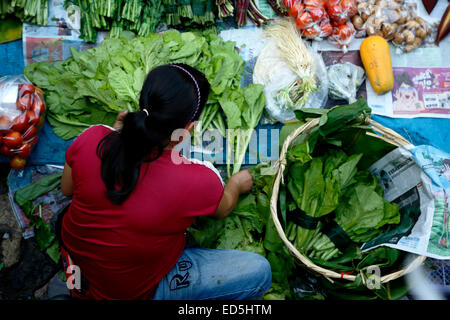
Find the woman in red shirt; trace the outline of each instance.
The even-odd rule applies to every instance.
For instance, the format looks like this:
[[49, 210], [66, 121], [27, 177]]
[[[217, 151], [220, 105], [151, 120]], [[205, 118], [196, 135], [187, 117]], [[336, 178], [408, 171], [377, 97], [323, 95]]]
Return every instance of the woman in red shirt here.
[[232, 176], [225, 186], [215, 169], [181, 157], [174, 147], [188, 137], [188, 134], [176, 141], [171, 141], [172, 132], [182, 127], [189, 133], [193, 131], [194, 125], [207, 101], [210, 87], [206, 77], [196, 69], [184, 64], [173, 64], [158, 67], [151, 71], [144, 82], [139, 101], [141, 112], [120, 113], [113, 128], [101, 125], [93, 126], [82, 133], [71, 145], [66, 153], [66, 161], [62, 178], [62, 190], [65, 195], [72, 195], [72, 202], [62, 220], [61, 229], [61, 240], [88, 283], [85, 297], [95, 299], [247, 299], [260, 297], [271, 285], [270, 265], [262, 256], [248, 252], [194, 248], [186, 248], [186, 229], [191, 226], [197, 216], [208, 216], [218, 219], [226, 217], [233, 209], [240, 194], [251, 191], [253, 179], [247, 169]]

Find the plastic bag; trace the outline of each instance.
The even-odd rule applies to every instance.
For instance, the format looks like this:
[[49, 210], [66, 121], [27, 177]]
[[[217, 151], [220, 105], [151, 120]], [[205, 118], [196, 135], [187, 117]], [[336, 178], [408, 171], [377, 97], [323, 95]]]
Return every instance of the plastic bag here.
[[356, 0], [328, 0], [326, 3], [327, 12], [331, 20], [332, 21], [338, 24], [344, 24], [357, 13]]
[[397, 46], [399, 53], [405, 52], [409, 52], [420, 46], [427, 36], [431, 35], [431, 26], [416, 14], [414, 7], [409, 5], [402, 0], [391, 1], [385, 0], [380, 0], [376, 1], [370, 0], [359, 0], [357, 6], [358, 14], [352, 18], [352, 22], [355, 28], [359, 31], [357, 36], [363, 36], [367, 34], [368, 36], [377, 35], [382, 37], [388, 40], [392, 40], [393, 44]]
[[399, 48], [400, 52], [409, 52], [417, 48], [421, 45], [425, 38], [431, 34], [431, 28], [427, 22], [421, 18], [417, 16], [415, 16], [397, 29], [392, 41], [394, 45], [395, 45]]
[[44, 122], [46, 107], [41, 89], [34, 86], [24, 75], [18, 75], [14, 76], [5, 76], [0, 78], [0, 154], [10, 158], [10, 164], [12, 168], [21, 169], [25, 165], [26, 161], [38, 139], [37, 131], [41, 128]]
[[350, 21], [345, 22], [347, 23], [341, 24], [333, 24], [333, 30], [331, 36], [329, 37], [330, 41], [336, 43], [337, 46], [342, 49], [344, 53], [348, 51], [348, 47], [355, 37], [356, 33], [355, 29]]
[[[265, 110], [268, 117], [267, 122], [282, 122], [295, 120], [295, 110], [284, 104], [280, 104], [277, 98], [280, 91], [298, 79], [298, 75], [290, 69], [289, 65], [285, 61], [281, 53], [273, 41], [269, 41], [264, 48], [257, 61], [253, 73], [253, 82], [265, 85], [264, 91], [266, 98], [266, 105]], [[323, 108], [326, 104], [328, 97], [328, 79], [326, 67], [321, 56], [314, 51], [310, 51], [314, 60], [314, 65], [317, 90], [309, 95], [303, 107], [314, 108]]]
[[297, 1], [289, 3], [289, 16], [294, 18], [298, 29], [303, 36], [309, 39], [316, 40], [321, 40], [330, 35], [332, 30], [328, 14], [322, 2], [317, 0], [297, 0]]
[[329, 85], [329, 94], [330, 98], [337, 100], [343, 99], [347, 100], [349, 104], [356, 101], [356, 95], [358, 90], [365, 78], [365, 74], [364, 69], [360, 67], [349, 62], [344, 63], [332, 65], [327, 68]]

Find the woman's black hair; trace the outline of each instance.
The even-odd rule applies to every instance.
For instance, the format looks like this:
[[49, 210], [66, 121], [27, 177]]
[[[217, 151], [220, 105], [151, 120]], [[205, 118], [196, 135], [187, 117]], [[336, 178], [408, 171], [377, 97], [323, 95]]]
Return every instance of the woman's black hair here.
[[112, 132], [104, 137], [97, 146], [97, 154], [101, 160], [101, 176], [107, 190], [107, 197], [115, 204], [122, 204], [134, 189], [139, 179], [141, 163], [145, 161], [154, 161], [161, 155], [164, 149], [170, 142], [171, 136], [174, 130], [184, 128], [190, 122], [198, 119], [207, 101], [210, 88], [210, 84], [203, 73], [185, 64], [177, 64], [175, 65], [165, 65], [157, 67], [148, 74], [141, 90], [139, 104], [141, 112], [128, 112], [123, 121], [123, 126], [121, 130]]

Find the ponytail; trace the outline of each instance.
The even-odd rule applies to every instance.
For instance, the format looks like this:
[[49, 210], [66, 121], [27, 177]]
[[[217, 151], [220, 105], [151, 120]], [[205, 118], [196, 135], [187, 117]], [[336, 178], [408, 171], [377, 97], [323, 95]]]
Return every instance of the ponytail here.
[[[128, 112], [123, 121], [123, 126], [120, 132], [114, 131], [104, 137], [97, 146], [97, 154], [101, 160], [101, 176], [107, 190], [107, 196], [114, 204], [122, 204], [128, 197], [134, 189], [139, 179], [141, 163], [155, 161], [163, 152], [165, 147], [169, 144], [171, 135], [174, 130], [185, 127], [189, 121], [197, 119], [206, 103], [210, 87], [208, 81], [202, 73], [184, 64], [179, 64], [182, 68], [173, 68], [169, 66], [159, 66], [149, 73], [141, 91], [140, 102], [141, 112]], [[202, 96], [200, 100], [200, 90]], [[191, 118], [194, 113], [194, 119]]]

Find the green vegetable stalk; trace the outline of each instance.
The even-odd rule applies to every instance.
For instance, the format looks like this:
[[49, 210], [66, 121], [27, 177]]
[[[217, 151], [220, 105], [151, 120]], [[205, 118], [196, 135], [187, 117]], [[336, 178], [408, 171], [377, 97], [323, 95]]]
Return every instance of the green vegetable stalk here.
[[[250, 84], [248, 87], [242, 88], [225, 95], [219, 100], [220, 105], [226, 116], [228, 129], [227, 134], [227, 169], [228, 177], [238, 172], [243, 164], [247, 148], [255, 128], [259, 122], [266, 102], [262, 85]], [[231, 170], [231, 164], [233, 164], [233, 170]]]
[[165, 9], [166, 19], [166, 23], [169, 27], [172, 26], [177, 26], [181, 24], [181, 21], [178, 13], [177, 4], [176, 0], [163, 0], [164, 7]]
[[277, 101], [280, 105], [285, 106], [293, 110], [298, 109], [304, 106], [311, 94], [315, 92], [317, 89], [316, 81], [309, 77], [303, 77], [305, 78], [300, 78], [281, 90], [280, 91], [277, 96]]
[[22, 21], [27, 22], [34, 24], [46, 26], [48, 21], [48, 0], [31, 0], [27, 1], [23, 0], [18, 0], [14, 1], [8, 0], [0, 0], [0, 18], [1, 20], [5, 19], [7, 15], [14, 15]]

